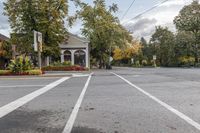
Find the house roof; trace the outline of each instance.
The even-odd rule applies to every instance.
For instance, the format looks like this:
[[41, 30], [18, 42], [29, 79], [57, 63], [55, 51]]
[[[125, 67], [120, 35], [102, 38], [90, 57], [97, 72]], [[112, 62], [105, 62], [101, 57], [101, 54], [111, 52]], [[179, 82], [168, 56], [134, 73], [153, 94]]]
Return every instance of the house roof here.
[[9, 38], [2, 34], [0, 34], [0, 40], [7, 40], [5, 41], [9, 40]]
[[83, 42], [89, 43], [89, 41], [85, 38], [79, 36], [71, 33], [67, 33], [70, 35], [68, 36], [74, 37]]

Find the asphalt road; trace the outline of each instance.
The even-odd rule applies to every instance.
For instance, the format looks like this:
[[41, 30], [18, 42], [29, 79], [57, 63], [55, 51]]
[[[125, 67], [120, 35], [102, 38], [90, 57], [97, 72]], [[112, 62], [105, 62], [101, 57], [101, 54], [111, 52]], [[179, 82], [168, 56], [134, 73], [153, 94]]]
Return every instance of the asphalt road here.
[[200, 69], [154, 68], [137, 69], [131, 68], [115, 68], [111, 71], [95, 70], [89, 74], [77, 74], [72, 77], [68, 77], [64, 75], [57, 77], [15, 77], [9, 78], [6, 77], [0, 78], [0, 133], [86, 133], [200, 133], [200, 127]]

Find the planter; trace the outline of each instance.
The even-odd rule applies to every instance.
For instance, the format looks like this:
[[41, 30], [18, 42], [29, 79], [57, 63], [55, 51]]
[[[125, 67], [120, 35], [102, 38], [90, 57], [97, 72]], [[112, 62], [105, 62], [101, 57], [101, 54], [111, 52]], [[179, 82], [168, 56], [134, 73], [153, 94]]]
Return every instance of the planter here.
[[40, 70], [27, 70], [29, 71], [15, 73], [9, 70], [0, 70], [0, 76], [20, 76], [33, 75], [40, 75], [44, 74], [44, 72]]
[[88, 69], [84, 67], [78, 66], [46, 66], [48, 67], [43, 67], [42, 70], [45, 71], [87, 71]]

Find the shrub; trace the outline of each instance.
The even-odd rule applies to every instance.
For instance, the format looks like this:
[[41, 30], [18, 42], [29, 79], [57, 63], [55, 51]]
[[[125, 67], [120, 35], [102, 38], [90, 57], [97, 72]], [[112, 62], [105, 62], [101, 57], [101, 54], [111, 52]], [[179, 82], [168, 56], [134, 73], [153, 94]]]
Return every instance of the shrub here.
[[178, 59], [180, 63], [180, 65], [188, 67], [193, 66], [194, 66], [195, 60], [195, 58], [190, 56], [184, 56], [182, 57], [181, 57]]
[[62, 66], [71, 66], [71, 62], [70, 61], [66, 61], [62, 63], [59, 61], [53, 63], [49, 66], [59, 66], [57, 67]]
[[49, 66], [62, 66], [62, 63], [59, 61], [55, 62], [54, 62]]
[[137, 66], [135, 67], [140, 67], [140, 62], [138, 61], [136, 61], [135, 65]]
[[[157, 67], [157, 62], [155, 60], [151, 60], [151, 63], [152, 67]], [[159, 65], [158, 64], [158, 66], [159, 66]]]
[[28, 57], [25, 57], [23, 64], [23, 69], [24, 71], [29, 70], [31, 70], [33, 68], [33, 64], [32, 63]]
[[47, 66], [42, 68], [43, 71], [82, 71], [89, 70], [81, 66], [76, 65], [74, 66]]
[[36, 70], [28, 70], [25, 72], [29, 75], [42, 75], [44, 73], [40, 70], [38, 69]]
[[147, 64], [147, 60], [142, 60], [142, 64], [143, 66], [147, 66], [148, 62]]
[[70, 61], [66, 61], [61, 64], [64, 66], [71, 66], [71, 62]]
[[28, 57], [23, 58], [21, 55], [20, 57], [13, 60], [10, 61], [12, 62], [8, 65], [8, 69], [12, 71], [14, 73], [21, 73], [25, 71], [30, 70], [34, 67], [33, 66], [31, 62]]
[[0, 70], [0, 75], [10, 75], [12, 72], [9, 70]]

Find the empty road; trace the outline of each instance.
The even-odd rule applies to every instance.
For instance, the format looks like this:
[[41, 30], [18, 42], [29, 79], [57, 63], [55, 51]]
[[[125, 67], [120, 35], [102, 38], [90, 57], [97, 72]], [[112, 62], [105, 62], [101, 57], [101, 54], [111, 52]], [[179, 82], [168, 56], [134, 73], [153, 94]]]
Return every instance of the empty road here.
[[0, 77], [0, 133], [200, 133], [200, 69], [157, 68], [115, 68], [111, 71], [101, 70], [94, 70], [87, 74], [77, 74], [73, 76], [67, 76], [63, 75], [58, 77], [54, 76], [48, 77]]

